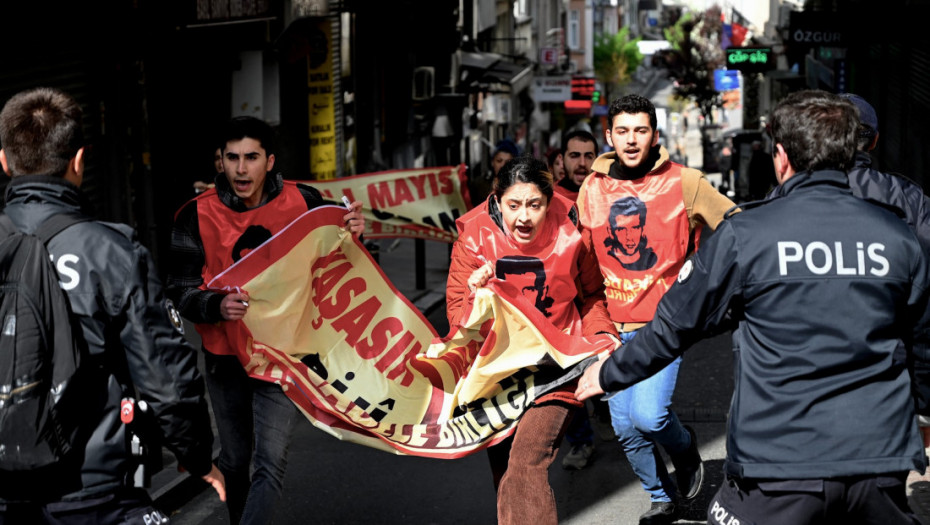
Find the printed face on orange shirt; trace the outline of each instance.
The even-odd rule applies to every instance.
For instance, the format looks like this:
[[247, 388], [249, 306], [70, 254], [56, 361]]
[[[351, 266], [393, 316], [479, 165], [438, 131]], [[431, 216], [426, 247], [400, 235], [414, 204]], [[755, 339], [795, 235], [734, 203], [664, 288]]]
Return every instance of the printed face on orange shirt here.
[[630, 256], [634, 255], [639, 249], [643, 234], [643, 226], [640, 215], [619, 215], [615, 218], [615, 222], [613, 232], [619, 242], [619, 246], [624, 255]]
[[659, 133], [652, 128], [648, 113], [642, 113], [630, 114], [625, 112], [615, 115], [612, 127], [606, 131], [607, 142], [612, 146], [617, 154], [618, 161], [626, 168], [637, 168], [647, 159], [651, 148], [658, 144]]

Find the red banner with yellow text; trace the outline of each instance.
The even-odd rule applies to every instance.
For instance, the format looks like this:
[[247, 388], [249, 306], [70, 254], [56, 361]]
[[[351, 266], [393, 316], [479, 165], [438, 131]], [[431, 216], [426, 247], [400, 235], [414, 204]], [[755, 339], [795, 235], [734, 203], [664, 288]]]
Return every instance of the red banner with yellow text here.
[[416, 238], [452, 243], [457, 236], [455, 220], [471, 208], [464, 165], [369, 173], [330, 180], [302, 181], [320, 190], [325, 199], [339, 202], [344, 195], [352, 202], [357, 200], [363, 203], [363, 212], [366, 218], [366, 229], [364, 236], [371, 239], [403, 237]]
[[523, 411], [542, 394], [578, 376], [578, 362], [613, 346], [609, 339], [572, 337], [556, 329], [521, 293], [505, 282], [495, 280], [477, 291], [462, 323], [442, 339], [417, 309], [397, 291], [359, 242], [342, 228], [343, 207], [325, 206], [309, 211], [209, 283], [210, 288], [222, 290], [241, 289], [250, 293], [250, 309], [243, 321], [224, 323], [227, 335], [240, 350], [239, 358], [252, 377], [278, 383], [314, 425], [341, 439], [403, 454], [440, 458], [458, 458], [507, 438]]

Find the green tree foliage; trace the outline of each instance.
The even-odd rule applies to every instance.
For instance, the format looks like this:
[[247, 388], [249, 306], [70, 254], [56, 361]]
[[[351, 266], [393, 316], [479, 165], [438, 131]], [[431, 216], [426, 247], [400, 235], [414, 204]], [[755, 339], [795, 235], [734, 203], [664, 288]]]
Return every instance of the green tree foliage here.
[[609, 101], [612, 88], [618, 88], [630, 82], [633, 74], [643, 61], [643, 56], [640, 52], [637, 43], [643, 38], [639, 37], [630, 40], [628, 28], [624, 27], [614, 35], [600, 34], [595, 39], [593, 54], [593, 64], [596, 77], [603, 85], [606, 92], [604, 97]]
[[675, 83], [675, 93], [678, 97], [693, 100], [709, 123], [712, 118], [712, 109], [721, 102], [719, 93], [714, 89], [713, 70], [723, 67], [725, 55], [721, 46], [722, 32], [721, 11], [719, 6], [714, 6], [696, 15], [685, 13], [671, 26], [665, 29], [666, 39], [671, 43], [671, 49], [655, 54], [656, 63], [665, 67], [670, 77]]
[[681, 52], [682, 48], [682, 44], [686, 39], [690, 40], [690, 32], [696, 22], [692, 13], [688, 12], [681, 14], [679, 9], [678, 13], [680, 16], [673, 24], [663, 29], [664, 36], [671, 46], [673, 50]]

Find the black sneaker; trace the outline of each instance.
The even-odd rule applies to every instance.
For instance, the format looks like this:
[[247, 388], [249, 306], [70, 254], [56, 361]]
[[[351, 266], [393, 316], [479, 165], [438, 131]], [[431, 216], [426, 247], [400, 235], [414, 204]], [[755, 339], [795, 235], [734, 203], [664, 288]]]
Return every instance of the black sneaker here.
[[663, 525], [670, 524], [678, 520], [680, 512], [678, 506], [673, 502], [652, 502], [650, 510], [639, 517], [639, 525]]
[[572, 446], [569, 452], [564, 457], [562, 463], [563, 468], [569, 470], [580, 470], [585, 468], [592, 460], [594, 453], [594, 445], [589, 443], [590, 444], [577, 444]]
[[678, 488], [682, 499], [688, 500], [694, 499], [700, 492], [704, 476], [704, 469], [701, 457], [698, 450], [695, 431], [690, 426], [684, 426], [691, 438], [691, 444], [686, 450], [678, 454], [670, 456], [676, 470], [676, 476]]

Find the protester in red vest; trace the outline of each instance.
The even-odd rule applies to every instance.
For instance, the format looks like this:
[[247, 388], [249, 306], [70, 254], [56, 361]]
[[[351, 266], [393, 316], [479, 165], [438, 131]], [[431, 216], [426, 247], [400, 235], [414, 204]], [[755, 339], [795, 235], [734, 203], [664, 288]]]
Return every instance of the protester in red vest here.
[[579, 189], [584, 180], [591, 172], [592, 165], [597, 157], [598, 146], [595, 138], [590, 132], [583, 130], [574, 130], [565, 136], [562, 143], [562, 154], [564, 169], [564, 177], [555, 185], [555, 191], [573, 201], [577, 199]]
[[[632, 339], [640, 328], [654, 317], [657, 303], [675, 280], [686, 259], [696, 247], [703, 226], [715, 228], [734, 204], [708, 183], [701, 172], [670, 161], [668, 151], [660, 144], [655, 107], [647, 98], [632, 94], [616, 100], [609, 106], [605, 140], [614, 150], [598, 157], [593, 166], [593, 173], [584, 180], [577, 201], [581, 221], [598, 261], [606, 286], [607, 307], [624, 343]], [[677, 520], [681, 513], [680, 500], [692, 500], [699, 494], [703, 478], [703, 468], [693, 430], [682, 425], [670, 407], [680, 364], [680, 358], [648, 380], [617, 393], [608, 399], [614, 430], [632, 467], [651, 499], [650, 509], [640, 517], [640, 524], [667, 524]], [[671, 480], [657, 446], [661, 444], [675, 465], [677, 485]]]
[[[562, 140], [561, 149], [564, 177], [557, 181], [554, 187], [555, 192], [575, 202], [581, 185], [587, 176], [591, 174], [592, 165], [597, 157], [598, 145], [595, 137], [589, 131], [577, 129], [567, 133]], [[566, 432], [566, 439], [570, 445], [570, 449], [562, 461], [563, 468], [580, 470], [586, 468], [593, 460], [595, 452], [594, 441], [594, 432], [586, 405], [576, 409]], [[605, 406], [599, 415], [599, 419], [610, 420]], [[602, 436], [612, 441], [613, 437], [609, 430]], [[600, 400], [593, 400], [596, 413]]]
[[[206, 289], [206, 283], [280, 231], [307, 210], [325, 204], [320, 193], [314, 188], [284, 180], [281, 174], [270, 174], [275, 162], [272, 127], [254, 117], [237, 117], [228, 123], [221, 136], [223, 173], [217, 175], [214, 188], [203, 192], [183, 206], [176, 214], [171, 240], [172, 266], [167, 279], [168, 292], [183, 316], [195, 324], [203, 342], [206, 378], [222, 447], [218, 463], [227, 481], [227, 503], [231, 523], [266, 523], [271, 520], [276, 502], [281, 492], [287, 461], [288, 447], [295, 424], [302, 416], [279, 385], [249, 378], [221, 326], [222, 322], [242, 319], [248, 312], [248, 291], [225, 293]], [[360, 202], [353, 202], [344, 218], [347, 229], [359, 235], [365, 227]], [[250, 474], [250, 465], [254, 458], [254, 474]]]
[[[533, 305], [547, 316], [554, 326], [568, 333], [587, 336], [602, 333], [617, 335], [604, 306], [603, 282], [592, 254], [584, 247], [574, 202], [554, 194], [552, 180], [543, 161], [525, 155], [510, 161], [499, 171], [490, 198], [457, 220], [459, 238], [454, 245], [447, 286], [447, 313], [451, 326], [459, 322], [476, 288], [483, 286], [492, 278], [502, 279], [522, 290]], [[498, 524], [529, 523], [539, 524], [558, 523], [555, 499], [548, 481], [548, 469], [555, 458], [573, 410], [580, 405], [573, 397], [573, 382], [541, 397], [523, 414], [512, 437], [488, 449], [497, 496]]]

